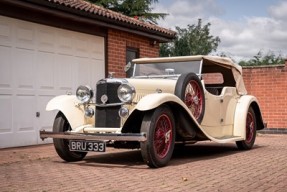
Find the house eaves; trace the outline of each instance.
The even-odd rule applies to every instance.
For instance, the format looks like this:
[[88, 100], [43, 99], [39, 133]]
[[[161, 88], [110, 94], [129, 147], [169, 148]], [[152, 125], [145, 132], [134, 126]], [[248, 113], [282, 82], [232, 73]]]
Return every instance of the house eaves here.
[[71, 20], [76, 20], [76, 21], [90, 24], [95, 25], [102, 27], [115, 29], [147, 37], [160, 42], [166, 42], [170, 41], [175, 38], [176, 32], [171, 30], [160, 27], [154, 24], [138, 20], [104, 8], [88, 2], [83, 0], [12, 0], [1, 0], [1, 3], [13, 4], [16, 6], [25, 7], [31, 9], [36, 9], [47, 14], [56, 16], [69, 18]]

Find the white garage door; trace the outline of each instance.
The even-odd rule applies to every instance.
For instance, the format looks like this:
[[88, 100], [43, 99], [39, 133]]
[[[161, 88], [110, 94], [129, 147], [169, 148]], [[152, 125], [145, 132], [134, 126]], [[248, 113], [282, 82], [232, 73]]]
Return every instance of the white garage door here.
[[[0, 148], [31, 145], [43, 143], [39, 138], [39, 129], [51, 130], [51, 128], [56, 112], [46, 112], [45, 107], [48, 101], [55, 96], [70, 92], [75, 93], [77, 86], [81, 84], [94, 86], [98, 80], [104, 77], [105, 69], [104, 38], [96, 36], [65, 30], [1, 16], [0, 17], [0, 120]], [[40, 115], [38, 118], [37, 113]]]

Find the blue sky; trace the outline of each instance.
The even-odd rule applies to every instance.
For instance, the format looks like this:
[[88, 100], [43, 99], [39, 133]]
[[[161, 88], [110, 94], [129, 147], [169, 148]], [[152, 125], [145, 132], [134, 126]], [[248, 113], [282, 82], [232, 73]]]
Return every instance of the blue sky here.
[[[216, 0], [215, 2], [219, 3], [218, 4], [224, 11], [221, 16], [226, 19], [234, 20], [238, 20], [239, 19], [243, 16], [251, 16], [255, 15], [260, 16], [267, 16], [267, 10], [265, 9], [279, 1], [277, 0]], [[176, 0], [158, 0], [159, 4], [162, 4], [167, 6], [172, 4]], [[192, 0], [189, 1], [192, 2]], [[206, 0], [201, 0], [204, 1]]]
[[260, 51], [267, 53], [268, 51], [272, 51], [276, 54], [280, 54], [287, 58], [287, 0], [159, 0], [157, 4], [154, 5], [154, 12], [162, 12], [170, 14], [163, 20], [159, 21], [159, 25], [163, 27], [173, 29], [177, 26], [184, 28], [189, 24], [196, 24], [200, 17], [203, 21], [203, 25], [210, 21], [212, 35], [220, 37], [221, 42], [215, 54], [223, 52], [238, 61], [242, 59], [250, 59]]
[[258, 16], [264, 17], [268, 16], [268, 7], [275, 4], [275, 3], [279, 1], [276, 0], [218, 0], [218, 4], [224, 8], [225, 12], [222, 16], [222, 18], [230, 20], [238, 20], [243, 17], [247, 17]]

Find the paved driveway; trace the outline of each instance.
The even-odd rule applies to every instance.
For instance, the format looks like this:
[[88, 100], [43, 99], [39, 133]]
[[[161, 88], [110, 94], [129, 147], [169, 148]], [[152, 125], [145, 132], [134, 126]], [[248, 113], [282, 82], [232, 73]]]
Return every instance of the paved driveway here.
[[255, 146], [251, 151], [239, 151], [233, 143], [223, 145], [210, 142], [204, 142], [186, 146], [182, 148], [177, 148], [168, 167], [157, 169], [149, 169], [142, 161], [140, 151], [136, 150], [123, 150], [109, 149], [107, 154], [93, 153], [88, 155], [83, 161], [75, 163], [65, 163], [55, 153], [52, 145], [48, 145], [0, 150], [0, 191], [40, 191], [44, 192], [49, 191], [107, 191], [111, 192], [126, 191], [130, 192], [139, 191], [169, 191], [173, 192], [190, 191], [280, 191], [287, 191], [287, 135], [258, 135]]

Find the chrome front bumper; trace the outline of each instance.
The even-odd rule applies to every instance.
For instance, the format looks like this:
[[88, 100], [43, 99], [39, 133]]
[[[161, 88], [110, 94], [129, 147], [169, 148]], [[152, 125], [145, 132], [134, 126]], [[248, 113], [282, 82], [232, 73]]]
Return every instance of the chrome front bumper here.
[[47, 138], [69, 139], [78, 140], [106, 140], [125, 141], [137, 141], [142, 142], [146, 141], [146, 133], [84, 133], [64, 132], [56, 132], [41, 130], [40, 133], [40, 138], [43, 140]]

